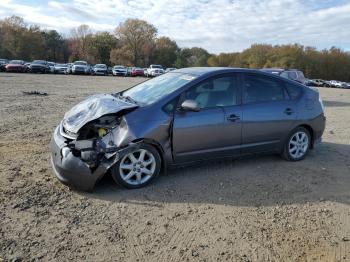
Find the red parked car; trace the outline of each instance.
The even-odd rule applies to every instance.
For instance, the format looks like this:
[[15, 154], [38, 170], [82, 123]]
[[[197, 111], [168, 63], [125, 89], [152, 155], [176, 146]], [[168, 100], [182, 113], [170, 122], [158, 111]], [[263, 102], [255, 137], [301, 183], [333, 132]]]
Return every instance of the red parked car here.
[[6, 66], [6, 72], [17, 72], [22, 73], [27, 71], [27, 66], [26, 66], [24, 61], [22, 60], [11, 60]]
[[144, 76], [144, 70], [141, 68], [135, 67], [131, 69], [131, 76]]

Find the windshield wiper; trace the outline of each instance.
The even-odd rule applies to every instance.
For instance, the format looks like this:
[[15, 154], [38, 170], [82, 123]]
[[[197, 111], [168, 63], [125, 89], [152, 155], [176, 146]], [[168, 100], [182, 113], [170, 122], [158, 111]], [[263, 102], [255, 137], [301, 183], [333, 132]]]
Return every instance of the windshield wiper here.
[[134, 104], [138, 104], [138, 102], [129, 96], [124, 96], [120, 94], [119, 94], [118, 98], [120, 98], [130, 102]]

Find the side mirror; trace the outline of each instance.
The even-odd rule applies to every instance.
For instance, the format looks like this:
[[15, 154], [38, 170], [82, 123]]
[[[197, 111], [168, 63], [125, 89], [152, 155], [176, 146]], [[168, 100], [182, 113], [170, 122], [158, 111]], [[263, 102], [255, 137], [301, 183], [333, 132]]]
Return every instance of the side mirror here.
[[181, 109], [185, 111], [192, 111], [196, 112], [200, 111], [200, 107], [198, 103], [199, 102], [197, 102], [193, 100], [185, 100], [181, 105]]

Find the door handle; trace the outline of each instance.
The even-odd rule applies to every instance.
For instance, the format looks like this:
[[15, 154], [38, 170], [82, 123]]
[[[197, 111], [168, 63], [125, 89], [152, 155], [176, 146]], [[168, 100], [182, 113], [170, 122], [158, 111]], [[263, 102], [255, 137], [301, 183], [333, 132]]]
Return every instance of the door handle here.
[[285, 109], [284, 113], [288, 115], [290, 115], [294, 113], [294, 111], [290, 108], [286, 108], [288, 109]]
[[234, 122], [240, 119], [240, 116], [233, 114], [232, 114], [226, 118], [228, 119], [226, 120]]

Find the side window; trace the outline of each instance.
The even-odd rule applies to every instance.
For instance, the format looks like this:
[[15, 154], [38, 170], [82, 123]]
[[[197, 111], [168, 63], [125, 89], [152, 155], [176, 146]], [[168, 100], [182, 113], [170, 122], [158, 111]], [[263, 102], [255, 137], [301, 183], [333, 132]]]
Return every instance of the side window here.
[[301, 93], [301, 88], [299, 86], [288, 83], [287, 82], [285, 86], [286, 88], [290, 98], [293, 100], [298, 98]]
[[279, 101], [284, 100], [284, 92], [283, 83], [279, 80], [259, 75], [246, 74], [243, 88], [243, 92], [242, 96], [244, 105], [245, 104], [260, 103], [264, 102], [268, 102]]
[[235, 84], [234, 77], [228, 76], [224, 76], [226, 77], [221, 77], [207, 80], [191, 88], [184, 93], [184, 100], [189, 99], [197, 101], [201, 109], [210, 108], [221, 106], [231, 106], [237, 104], [237, 93], [238, 95], [237, 87]]
[[289, 72], [288, 73], [288, 78], [292, 80], [297, 80], [298, 78], [297, 72], [293, 71]]
[[284, 78], [289, 79], [288, 74], [288, 72], [283, 72], [279, 75]]

